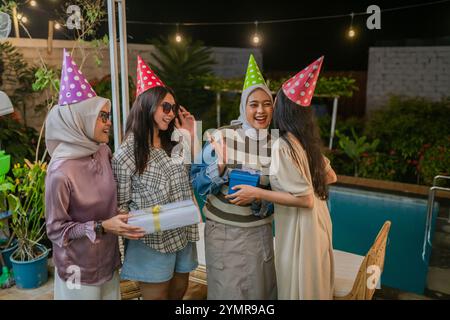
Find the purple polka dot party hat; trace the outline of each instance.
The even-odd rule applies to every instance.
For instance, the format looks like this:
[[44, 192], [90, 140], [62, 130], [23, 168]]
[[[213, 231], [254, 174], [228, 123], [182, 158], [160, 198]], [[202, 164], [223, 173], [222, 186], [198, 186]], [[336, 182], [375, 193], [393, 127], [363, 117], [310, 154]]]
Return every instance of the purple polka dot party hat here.
[[58, 103], [60, 105], [67, 105], [77, 103], [88, 99], [97, 96], [95, 92], [76, 64], [73, 60], [69, 52], [65, 48], [64, 50], [63, 62], [62, 66], [60, 86], [60, 91]]

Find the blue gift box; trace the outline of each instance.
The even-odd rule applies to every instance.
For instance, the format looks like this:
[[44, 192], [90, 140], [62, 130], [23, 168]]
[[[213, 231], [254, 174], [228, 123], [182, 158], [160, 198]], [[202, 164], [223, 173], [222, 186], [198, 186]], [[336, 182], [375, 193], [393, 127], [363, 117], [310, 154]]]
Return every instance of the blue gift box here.
[[229, 176], [229, 189], [228, 194], [232, 194], [238, 191], [239, 190], [232, 190], [233, 187], [237, 185], [248, 185], [256, 187], [258, 186], [259, 182], [260, 175], [258, 173], [254, 173], [247, 171], [239, 169], [236, 169], [232, 170]]

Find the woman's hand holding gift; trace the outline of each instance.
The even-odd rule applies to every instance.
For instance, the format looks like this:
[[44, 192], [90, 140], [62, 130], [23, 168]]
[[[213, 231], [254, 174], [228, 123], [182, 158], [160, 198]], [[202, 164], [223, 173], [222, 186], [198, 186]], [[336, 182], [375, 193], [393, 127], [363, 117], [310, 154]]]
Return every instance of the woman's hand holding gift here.
[[234, 190], [238, 190], [237, 192], [225, 196], [229, 201], [231, 203], [237, 205], [241, 205], [241, 206], [250, 204], [254, 201], [260, 199], [260, 193], [262, 189], [260, 188], [247, 185], [237, 185], [232, 188]]
[[102, 226], [106, 232], [115, 234], [119, 236], [122, 236], [128, 239], [139, 239], [145, 236], [145, 230], [140, 227], [128, 225], [127, 223], [131, 215], [123, 212], [119, 212], [119, 214], [109, 219], [102, 222]]

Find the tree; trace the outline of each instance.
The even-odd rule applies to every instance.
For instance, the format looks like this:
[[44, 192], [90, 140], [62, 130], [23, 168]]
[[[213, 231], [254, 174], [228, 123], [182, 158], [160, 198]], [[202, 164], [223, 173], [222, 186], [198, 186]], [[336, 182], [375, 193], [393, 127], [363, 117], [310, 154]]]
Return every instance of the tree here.
[[156, 63], [149, 63], [150, 66], [166, 84], [173, 89], [180, 104], [187, 107], [197, 118], [202, 118], [202, 115], [208, 114], [209, 109], [214, 108], [214, 95], [203, 88], [207, 84], [206, 79], [212, 72], [211, 67], [216, 63], [212, 57], [212, 52], [210, 48], [204, 46], [201, 41], [193, 41], [189, 38], [179, 43], [172, 39], [168, 38], [159, 38], [151, 40], [157, 51], [151, 55]]

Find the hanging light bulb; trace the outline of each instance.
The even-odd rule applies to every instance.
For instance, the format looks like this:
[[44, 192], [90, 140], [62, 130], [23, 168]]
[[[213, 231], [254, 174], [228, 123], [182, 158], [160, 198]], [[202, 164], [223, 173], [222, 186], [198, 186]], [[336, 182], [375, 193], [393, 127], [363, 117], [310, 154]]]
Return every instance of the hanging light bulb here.
[[177, 22], [176, 27], [177, 29], [175, 37], [175, 41], [178, 43], [180, 43], [182, 40], [182, 36], [179, 31], [179, 25]]
[[61, 27], [60, 23], [56, 22], [54, 25], [54, 28], [57, 30], [61, 29]]
[[259, 22], [255, 21], [255, 32], [252, 37], [252, 41], [253, 45], [258, 46], [261, 42], [261, 38], [258, 32], [258, 23]]
[[353, 38], [355, 35], [355, 30], [351, 28], [350, 28], [348, 32], [348, 36], [351, 38]]
[[20, 20], [22, 19], [23, 15], [20, 13], [17, 14], [17, 19]]
[[256, 45], [258, 45], [260, 42], [260, 38], [258, 34], [254, 34], [254, 35], [252, 39], [253, 43]]
[[26, 16], [22, 16], [21, 21], [23, 23], [27, 23], [28, 22], [28, 18]]
[[348, 30], [348, 34], [347, 32], [349, 38], [354, 38], [356, 34], [356, 33], [353, 27], [353, 22], [354, 14], [353, 11], [350, 15], [351, 17], [351, 21], [350, 26]]
[[31, 0], [30, 2], [30, 6], [35, 7], [37, 6], [37, 2], [35, 0]]

